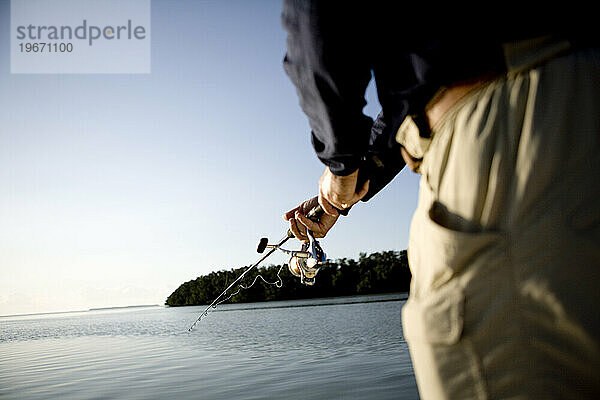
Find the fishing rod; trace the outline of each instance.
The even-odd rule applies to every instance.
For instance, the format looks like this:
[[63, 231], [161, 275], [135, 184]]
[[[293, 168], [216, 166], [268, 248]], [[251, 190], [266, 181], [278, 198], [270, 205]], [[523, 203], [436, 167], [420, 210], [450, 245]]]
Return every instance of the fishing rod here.
[[[314, 237], [313, 233], [309, 229], [307, 232], [309, 239], [309, 243], [304, 243], [299, 251], [284, 250], [281, 246], [286, 243], [289, 239], [295, 236], [289, 228], [284, 237], [275, 244], [269, 244], [267, 238], [261, 238], [257, 247], [257, 252], [262, 253], [267, 249], [271, 249], [256, 262], [250, 266], [219, 295], [213, 301], [200, 315], [188, 330], [190, 333], [197, 323], [204, 317], [208, 315], [208, 311], [237, 294], [242, 289], [246, 289], [252, 286], [256, 282], [256, 278], [250, 286], [246, 287], [240, 284], [240, 289], [228, 297], [224, 297], [226, 293], [245, 277], [247, 273], [256, 267], [272, 254], [278, 250], [291, 256], [288, 262], [288, 267], [290, 271], [294, 276], [299, 277], [301, 282], [306, 285], [313, 285], [315, 282], [315, 277], [319, 270], [321, 265], [326, 262], [326, 256], [319, 243]], [[310, 210], [305, 216], [315, 222], [319, 221], [324, 212], [321, 206], [317, 205]]]

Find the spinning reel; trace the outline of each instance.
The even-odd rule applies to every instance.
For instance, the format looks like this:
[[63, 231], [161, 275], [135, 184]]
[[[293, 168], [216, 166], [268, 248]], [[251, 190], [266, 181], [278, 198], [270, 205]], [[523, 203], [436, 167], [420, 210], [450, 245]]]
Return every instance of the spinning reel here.
[[[254, 264], [250, 266], [221, 293], [200, 315], [187, 331], [191, 331], [194, 327], [203, 317], [207, 316], [209, 310], [226, 301], [243, 289], [251, 287], [257, 279], [249, 286], [245, 286], [239, 283], [248, 273], [273, 253], [277, 250], [279, 250], [291, 256], [288, 263], [288, 267], [291, 273], [300, 278], [301, 282], [306, 285], [313, 285], [321, 264], [326, 263], [326, 256], [312, 232], [308, 231], [309, 243], [304, 243], [299, 251], [286, 250], [281, 247], [285, 242], [295, 236], [289, 229], [285, 236], [276, 244], [268, 244], [268, 238], [262, 238], [259, 243], [257, 249], [257, 253], [262, 253], [267, 249], [271, 249]], [[324, 212], [321, 206], [317, 205], [307, 213], [306, 217], [318, 223]], [[235, 285], [238, 285], [238, 290], [226, 297], [226, 295]], [[266, 283], [278, 285], [280, 288], [279, 283], [270, 283], [266, 281], [259, 275]]]
[[315, 284], [315, 277], [319, 270], [322, 263], [326, 262], [326, 255], [311, 231], [307, 231], [309, 239], [309, 243], [303, 243], [300, 251], [295, 251], [283, 249], [280, 244], [268, 244], [268, 238], [261, 238], [257, 247], [257, 253], [263, 253], [265, 249], [276, 249], [291, 256], [288, 262], [288, 269], [293, 275], [300, 278], [301, 283], [311, 286]]

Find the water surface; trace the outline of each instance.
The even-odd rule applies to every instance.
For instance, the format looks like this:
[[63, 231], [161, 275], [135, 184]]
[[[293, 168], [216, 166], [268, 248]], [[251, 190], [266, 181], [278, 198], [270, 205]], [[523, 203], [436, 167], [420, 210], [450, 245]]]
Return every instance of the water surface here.
[[198, 324], [192, 332], [186, 331], [205, 307], [162, 308], [154, 307], [0, 318], [0, 399], [7, 399], [245, 399], [417, 399], [418, 395], [406, 343], [402, 337], [400, 311], [405, 295], [383, 295], [238, 305], [221, 305]]

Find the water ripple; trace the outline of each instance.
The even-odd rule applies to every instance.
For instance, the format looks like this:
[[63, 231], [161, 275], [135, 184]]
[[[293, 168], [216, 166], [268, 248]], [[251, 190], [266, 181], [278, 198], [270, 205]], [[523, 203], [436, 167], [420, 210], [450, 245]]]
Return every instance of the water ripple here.
[[312, 399], [333, 398], [356, 399], [396, 399], [401, 392], [408, 398], [418, 398], [410, 361], [401, 330], [400, 315], [401, 301], [356, 302], [337, 299], [324, 306], [311, 305], [301, 302], [291, 307], [273, 307], [267, 304], [249, 306], [227, 305], [224, 312], [213, 312], [190, 333], [186, 330], [203, 307], [167, 308], [63, 314], [50, 317], [0, 318], [0, 398], [122, 399], [204, 398], [213, 399]]

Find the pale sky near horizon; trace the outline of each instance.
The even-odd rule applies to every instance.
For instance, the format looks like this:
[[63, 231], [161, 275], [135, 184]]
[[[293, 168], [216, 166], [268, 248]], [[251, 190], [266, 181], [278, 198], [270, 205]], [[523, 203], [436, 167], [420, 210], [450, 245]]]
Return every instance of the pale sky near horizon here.
[[[260, 236], [278, 240], [288, 228], [280, 215], [316, 193], [323, 168], [310, 146], [308, 121], [299, 106], [295, 90], [282, 69], [286, 35], [280, 23], [281, 0], [152, 1], [151, 74], [10, 74], [10, 1], [0, 0], [0, 127], [0, 315], [61, 311], [142, 304], [163, 304], [167, 296], [182, 283], [213, 271], [250, 265], [258, 259], [255, 249]], [[411, 216], [416, 205], [418, 176], [406, 170], [372, 200], [358, 205], [321, 242], [329, 258], [357, 258], [360, 252], [406, 249]], [[379, 110], [373, 84], [368, 89], [366, 113], [374, 117]], [[265, 265], [284, 263], [287, 257], [279, 254], [267, 260]]]

